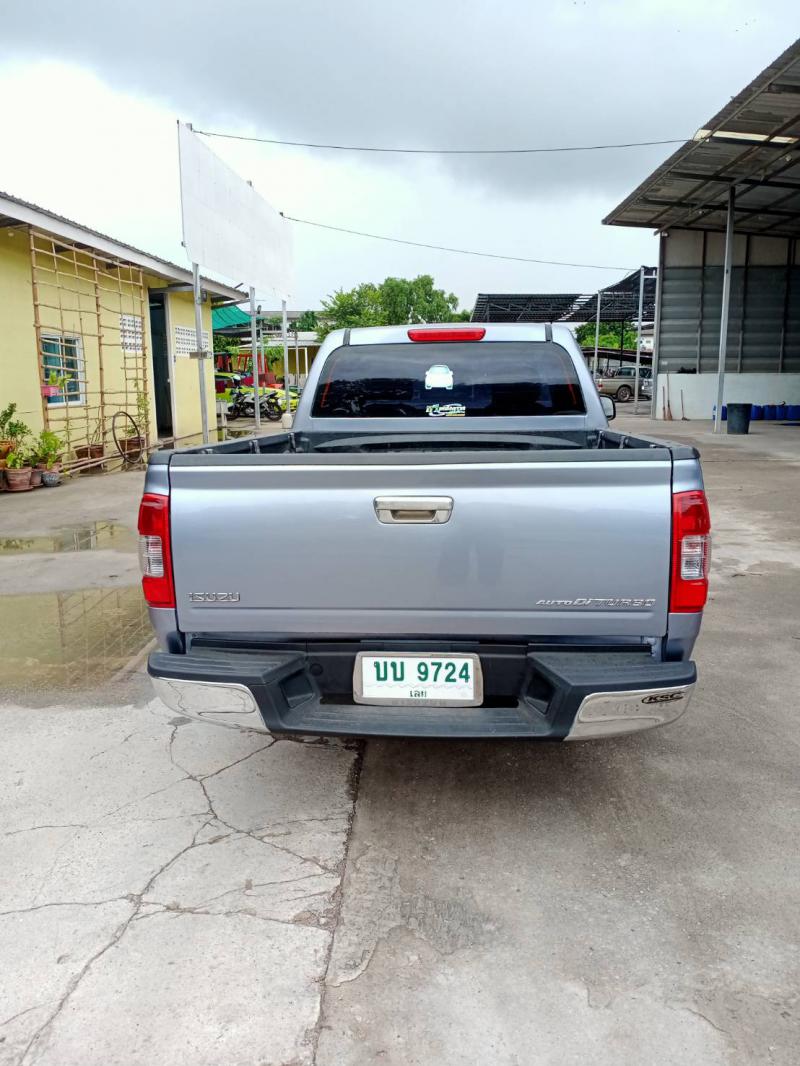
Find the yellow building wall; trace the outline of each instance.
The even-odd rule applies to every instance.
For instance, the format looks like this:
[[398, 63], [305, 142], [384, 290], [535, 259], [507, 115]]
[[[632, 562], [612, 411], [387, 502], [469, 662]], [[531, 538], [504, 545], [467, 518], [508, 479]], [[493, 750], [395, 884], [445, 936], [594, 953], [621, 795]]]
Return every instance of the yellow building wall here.
[[[202, 431], [198, 369], [198, 360], [177, 353], [176, 327], [195, 329], [194, 301], [192, 292], [177, 292], [167, 294], [167, 325], [171, 363], [172, 382], [174, 393], [173, 408], [175, 421], [174, 432], [178, 439], [199, 435]], [[212, 436], [216, 426], [216, 396], [215, 392], [213, 358], [202, 361], [209, 423]], [[211, 305], [207, 299], [202, 309], [202, 325], [208, 336], [209, 347], [213, 348]], [[196, 345], [192, 339], [192, 349]]]
[[11, 227], [0, 229], [0, 410], [13, 401], [17, 404], [17, 417], [26, 422], [36, 434], [43, 428], [42, 404], [38, 372], [30, 258], [27, 231], [23, 228]]
[[[113, 451], [112, 420], [116, 412], [126, 412], [133, 417], [141, 431], [148, 432], [151, 421], [152, 381], [148, 344], [148, 297], [146, 283], [139, 270], [124, 264], [108, 264], [100, 258], [37, 236], [34, 243], [32, 278], [41, 336], [79, 336], [83, 364], [82, 403], [49, 404], [46, 409], [49, 427], [65, 440], [70, 451], [88, 441], [103, 442], [107, 452]], [[129, 331], [126, 338], [123, 332], [123, 315], [138, 324], [138, 336]], [[130, 424], [126, 422], [117, 431], [121, 435]]]
[[[33, 256], [26, 227], [0, 228], [0, 409], [15, 401], [18, 415], [37, 435], [45, 425], [36, 330], [36, 313], [42, 334], [79, 336], [84, 367], [83, 403], [46, 405], [47, 423], [69, 444], [64, 458], [74, 458], [74, 449], [92, 439], [102, 439], [108, 455], [115, 450], [110, 424], [115, 411], [126, 410], [141, 424], [141, 412], [137, 410], [137, 391], [147, 395], [147, 433], [152, 444], [156, 424], [148, 288], [164, 288], [168, 283], [162, 278], [141, 275], [134, 267], [106, 265], [104, 260], [36, 235]], [[175, 326], [194, 328], [194, 302], [190, 291], [166, 294], [167, 329], [176, 437], [190, 437], [202, 433], [197, 361], [178, 354]], [[123, 349], [121, 315], [134, 315], [142, 321], [143, 354]], [[216, 428], [213, 359], [202, 364], [210, 428]], [[202, 310], [203, 327], [212, 338], [210, 300]]]

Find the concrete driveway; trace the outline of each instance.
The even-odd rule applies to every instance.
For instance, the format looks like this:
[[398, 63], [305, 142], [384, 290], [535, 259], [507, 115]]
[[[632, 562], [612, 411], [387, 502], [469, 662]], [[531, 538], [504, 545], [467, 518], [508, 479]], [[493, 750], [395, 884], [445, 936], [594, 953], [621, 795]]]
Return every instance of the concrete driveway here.
[[800, 898], [797, 693], [800, 688], [800, 431], [766, 425], [755, 437], [714, 439], [697, 423], [662, 426], [624, 415], [622, 425], [701, 442], [715, 529], [713, 590], [697, 655], [702, 684], [687, 717], [669, 729], [622, 740], [559, 746], [481, 743], [295, 741], [204, 727], [173, 715], [151, 696], [140, 657], [148, 635], [135, 587], [131, 529], [142, 478], [134, 474], [87, 478], [63, 488], [0, 500], [0, 599], [4, 683], [0, 890], [0, 1064], [61, 1066], [461, 1066], [466, 1063], [524, 1066], [700, 1064], [795, 1066], [800, 1059], [798, 1015]]

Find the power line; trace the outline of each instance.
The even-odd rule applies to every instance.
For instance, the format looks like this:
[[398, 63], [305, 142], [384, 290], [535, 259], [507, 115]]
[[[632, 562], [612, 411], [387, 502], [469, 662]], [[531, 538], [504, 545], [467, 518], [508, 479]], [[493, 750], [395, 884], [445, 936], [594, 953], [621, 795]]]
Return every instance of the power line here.
[[284, 146], [344, 151], [397, 154], [428, 155], [520, 155], [594, 151], [680, 144], [684, 143], [692, 138], [681, 138], [635, 142], [573, 146], [498, 148], [401, 148], [304, 142], [235, 134], [226, 132], [202, 130], [192, 127], [194, 132], [205, 136]]
[[285, 219], [295, 223], [352, 235], [420, 248], [508, 261], [521, 262], [542, 265], [611, 270], [630, 271], [630, 267], [548, 260], [517, 256], [513, 256], [439, 245], [402, 239], [370, 233], [293, 217], [282, 213]]

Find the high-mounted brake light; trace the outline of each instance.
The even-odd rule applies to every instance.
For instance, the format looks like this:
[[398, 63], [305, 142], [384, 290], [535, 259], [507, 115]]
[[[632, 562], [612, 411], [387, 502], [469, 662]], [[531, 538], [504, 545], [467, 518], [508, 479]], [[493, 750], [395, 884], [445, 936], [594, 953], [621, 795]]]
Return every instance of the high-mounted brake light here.
[[672, 494], [672, 561], [670, 599], [670, 610], [674, 612], [692, 612], [702, 610], [707, 600], [711, 545], [709, 509], [704, 491], [693, 490]]
[[147, 493], [141, 499], [138, 522], [139, 542], [139, 556], [144, 597], [150, 607], [175, 607], [175, 601], [171, 557], [169, 511], [169, 496]]
[[471, 328], [412, 328], [408, 330], [408, 336], [411, 341], [424, 343], [439, 342], [478, 341], [484, 338], [486, 331], [484, 327], [473, 327]]

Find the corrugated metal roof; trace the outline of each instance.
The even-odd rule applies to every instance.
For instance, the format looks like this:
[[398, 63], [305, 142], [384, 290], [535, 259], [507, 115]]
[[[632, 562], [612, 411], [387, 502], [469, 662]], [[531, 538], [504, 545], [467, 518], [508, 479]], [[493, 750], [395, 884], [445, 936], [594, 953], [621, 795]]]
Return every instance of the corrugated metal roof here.
[[796, 41], [659, 168], [603, 220], [607, 224], [645, 227], [654, 229], [685, 228], [720, 230], [725, 229], [728, 190], [732, 184], [736, 189], [735, 228], [737, 232], [795, 237], [800, 236], [800, 39]]
[[[536, 293], [532, 294], [478, 294], [471, 316], [473, 322], [580, 322], [594, 321], [597, 316], [597, 294], [553, 293]], [[608, 322], [630, 321], [638, 317], [639, 271], [635, 270], [617, 283], [601, 290], [600, 319]], [[648, 267], [645, 285], [643, 307], [643, 320], [652, 321], [654, 310], [655, 288], [655, 268]]]

